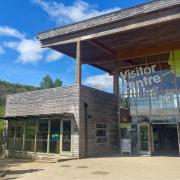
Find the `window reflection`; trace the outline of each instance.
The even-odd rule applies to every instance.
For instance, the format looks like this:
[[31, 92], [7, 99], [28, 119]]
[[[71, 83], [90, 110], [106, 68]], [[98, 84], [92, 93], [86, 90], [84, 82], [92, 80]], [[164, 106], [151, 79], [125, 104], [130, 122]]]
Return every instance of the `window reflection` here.
[[158, 55], [141, 58], [128, 61], [129, 65], [123, 66], [120, 69], [120, 91], [120, 114], [121, 122], [131, 123], [144, 122], [150, 122], [171, 123], [175, 123], [179, 120], [178, 115], [179, 117], [180, 92], [178, 91], [180, 87], [180, 50], [169, 53]]
[[24, 123], [23, 121], [17, 121], [16, 124], [16, 136], [15, 145], [15, 149], [19, 151], [22, 151], [23, 139], [23, 133], [24, 129], [23, 131]]
[[35, 141], [36, 125], [36, 120], [33, 119], [31, 120], [26, 121], [25, 126], [25, 151], [29, 151], [33, 152], [34, 151]]
[[[12, 120], [10, 120], [8, 124], [8, 146], [8, 150], [19, 151], [39, 152], [46, 153], [54, 153], [59, 154], [60, 152], [60, 119], [50, 119], [52, 120], [46, 119], [41, 120], [39, 119], [26, 119], [22, 121]], [[66, 122], [70, 122], [70, 126], [71, 128], [71, 121]]]
[[8, 126], [9, 126], [8, 131], [8, 149], [10, 150], [14, 150], [15, 148], [15, 132], [16, 126], [15, 125], [15, 121], [9, 121]]
[[38, 126], [37, 141], [37, 152], [42, 152], [46, 153], [47, 151], [47, 145], [48, 129], [48, 120], [39, 120], [38, 122]]

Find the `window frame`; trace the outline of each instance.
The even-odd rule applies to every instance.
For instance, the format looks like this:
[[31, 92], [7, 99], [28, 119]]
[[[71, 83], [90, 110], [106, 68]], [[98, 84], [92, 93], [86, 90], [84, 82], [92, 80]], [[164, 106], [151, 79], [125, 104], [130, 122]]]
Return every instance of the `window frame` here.
[[[95, 124], [95, 128], [96, 132], [95, 130], [96, 136], [96, 145], [108, 145], [109, 143], [109, 123], [105, 122], [96, 122]], [[105, 129], [106, 133], [106, 136], [97, 136], [97, 131], [99, 130], [103, 130], [104, 131]], [[102, 139], [105, 138], [108, 140], [105, 142], [98, 142], [98, 139]], [[106, 125], [106, 128], [97, 128], [97, 125]]]

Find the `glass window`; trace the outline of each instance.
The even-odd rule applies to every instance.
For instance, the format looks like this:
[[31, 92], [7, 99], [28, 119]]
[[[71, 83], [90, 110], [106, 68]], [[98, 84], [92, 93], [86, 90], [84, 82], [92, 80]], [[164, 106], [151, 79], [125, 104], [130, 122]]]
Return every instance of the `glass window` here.
[[13, 121], [9, 121], [8, 139], [8, 148], [9, 150], [13, 150], [22, 151], [23, 139], [23, 134], [24, 122], [22, 121], [15, 121], [11, 120]]
[[48, 129], [48, 120], [39, 120], [38, 122], [38, 126], [37, 141], [37, 152], [42, 152], [46, 153], [47, 151], [47, 145]]
[[15, 146], [15, 130], [16, 126], [15, 125], [15, 121], [9, 121], [8, 126], [9, 126], [8, 129], [8, 149], [10, 150], [14, 150]]
[[23, 138], [24, 126], [24, 122], [22, 121], [17, 121], [16, 124], [16, 136], [15, 149], [19, 151], [22, 151], [23, 142]]
[[164, 91], [171, 90], [175, 89], [175, 75], [171, 70], [171, 66], [167, 63], [169, 62], [161, 62], [161, 70], [162, 86], [162, 90]]
[[29, 151], [34, 152], [35, 141], [36, 125], [36, 120], [28, 120], [27, 122], [26, 120], [25, 129], [25, 151]]
[[121, 139], [127, 139], [131, 140], [131, 149], [133, 153], [137, 153], [138, 149], [138, 139], [137, 128], [137, 124], [123, 123], [122, 123], [120, 127], [121, 129]]
[[126, 61], [124, 67], [122, 64], [119, 70], [120, 80], [119, 79], [120, 85], [119, 91], [120, 95], [120, 108], [120, 115], [121, 123], [132, 123], [147, 122], [170, 123], [170, 122], [174, 123], [179, 121], [179, 95], [180, 81], [180, 50], [175, 50], [175, 51], [163, 54], [151, 56], [129, 60]]
[[106, 123], [97, 123], [96, 126], [96, 144], [107, 144], [108, 143], [109, 135], [108, 124]]
[[169, 63], [171, 72], [175, 75], [176, 79], [176, 83], [178, 91], [180, 88], [180, 50], [175, 50], [171, 52], [169, 57], [168, 62]]

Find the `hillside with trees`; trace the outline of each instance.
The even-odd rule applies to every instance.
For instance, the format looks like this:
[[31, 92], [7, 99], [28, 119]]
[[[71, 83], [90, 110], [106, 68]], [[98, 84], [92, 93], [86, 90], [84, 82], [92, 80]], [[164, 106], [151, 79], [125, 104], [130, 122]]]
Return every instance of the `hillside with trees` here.
[[23, 85], [20, 84], [10, 83], [9, 82], [0, 80], [0, 106], [4, 106], [5, 105], [6, 97], [9, 94], [13, 94], [23, 92], [32, 91], [37, 89], [39, 89], [33, 86]]
[[6, 95], [19, 93], [32, 91], [36, 90], [52, 88], [57, 87], [61, 87], [63, 83], [60, 79], [53, 80], [50, 75], [47, 75], [43, 77], [41, 82], [40, 83], [39, 87], [32, 86], [28, 85], [24, 85], [20, 84], [12, 83], [5, 81], [0, 80], [0, 107], [5, 106], [6, 98], [8, 96]]

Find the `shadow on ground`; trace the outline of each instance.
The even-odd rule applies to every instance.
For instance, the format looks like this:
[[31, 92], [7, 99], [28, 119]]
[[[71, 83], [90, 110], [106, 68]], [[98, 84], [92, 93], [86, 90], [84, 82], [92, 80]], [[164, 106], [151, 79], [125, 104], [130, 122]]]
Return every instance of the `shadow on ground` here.
[[17, 159], [13, 158], [1, 158], [0, 156], [0, 170], [3, 169], [8, 169], [9, 167], [16, 166], [16, 167], [20, 165], [22, 163], [29, 163], [34, 161], [32, 160], [19, 159], [15, 158]]
[[[33, 173], [38, 171], [42, 171], [44, 169], [35, 169], [15, 170], [11, 169], [11, 167], [16, 167], [21, 166], [19, 165], [26, 163], [30, 163], [34, 161], [32, 160], [19, 159], [7, 158], [0, 158], [0, 178], [3, 178], [3, 180], [7, 180], [16, 179], [19, 177], [15, 177], [23, 174]], [[14, 176], [12, 177], [8, 177], [9, 176]], [[7, 179], [6, 177], [7, 176]]]
[[30, 169], [26, 170], [9, 170], [7, 173], [7, 175], [19, 175], [23, 174], [32, 173], [39, 171], [42, 171], [44, 169]]

